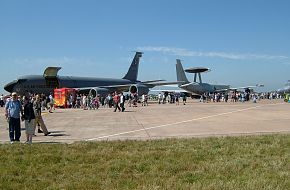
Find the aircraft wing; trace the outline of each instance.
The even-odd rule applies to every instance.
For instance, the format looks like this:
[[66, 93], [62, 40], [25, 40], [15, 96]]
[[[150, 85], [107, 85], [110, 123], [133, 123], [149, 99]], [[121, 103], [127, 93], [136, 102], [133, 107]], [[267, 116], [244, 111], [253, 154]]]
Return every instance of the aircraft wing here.
[[264, 87], [264, 85], [262, 84], [258, 84], [254, 86], [252, 86], [238, 87], [236, 88], [239, 89], [248, 89], [246, 88], [250, 89], [260, 87]]
[[245, 89], [243, 90], [247, 89], [251, 89], [260, 87], [264, 87], [264, 85], [262, 84], [258, 84], [254, 86], [250, 86], [236, 87], [232, 87], [224, 89], [215, 90], [215, 92], [218, 92], [231, 91], [242, 89]]
[[187, 83], [179, 86], [182, 87], [180, 88], [185, 87], [195, 84], [199, 84], [196, 82], [189, 82], [191, 83]]
[[111, 92], [117, 91], [118, 92], [122, 92], [120, 91], [127, 92], [131, 86], [136, 85], [141, 85], [139, 84], [147, 86], [148, 88], [152, 88], [152, 86], [151, 85], [147, 85], [147, 82], [146, 84], [140, 83], [127, 83], [129, 84], [116, 85], [100, 86], [91, 87], [75, 88], [77, 90], [81, 92], [87, 92], [87, 93], [92, 89], [106, 89]]
[[149, 88], [152, 88], [156, 86], [161, 86], [165, 85], [178, 84], [183, 82], [184, 81], [174, 82], [160, 82], [165, 80], [151, 80], [153, 81], [148, 81], [135, 83], [131, 83], [119, 85], [115, 85], [101, 86], [89, 87], [77, 88], [73, 88], [81, 92], [88, 92], [92, 89], [106, 89], [111, 92], [118, 91], [118, 92], [123, 91], [125, 92], [129, 90], [129, 88], [133, 85], [143, 85]]
[[128, 89], [134, 84], [126, 84], [122, 85], [117, 85], [101, 86], [87, 87], [77, 88], [73, 88], [81, 92], [88, 92], [92, 89], [106, 89], [111, 92], [118, 91], [118, 92], [123, 91], [128, 91]]
[[[159, 81], [155, 80], [157, 81], [143, 82], [140, 83], [146, 85], [155, 87], [156, 86], [160, 86], [171, 85], [180, 84], [184, 83], [184, 81], [180, 81], [168, 82], [163, 82], [164, 80], [161, 82], [161, 80]], [[151, 88], [153, 87], [149, 87]]]
[[165, 93], [163, 92], [174, 93], [189, 93], [187, 91], [179, 89], [180, 90], [175, 90], [169, 89], [171, 90], [167, 89], [163, 89], [157, 90], [153, 89], [155, 90], [150, 90], [150, 92], [161, 92]]
[[152, 80], [146, 81], [142, 81], [142, 83], [151, 83], [164, 81], [166, 80], [160, 79], [158, 80]]
[[186, 94], [188, 96], [193, 96], [197, 95], [195, 96], [200, 96], [200, 94], [195, 93], [181, 89], [176, 90], [170, 89], [159, 89], [157, 90], [153, 89], [155, 90], [150, 90], [150, 92], [157, 92], [168, 93], [172, 93], [177, 94], [175, 93], [180, 94]]

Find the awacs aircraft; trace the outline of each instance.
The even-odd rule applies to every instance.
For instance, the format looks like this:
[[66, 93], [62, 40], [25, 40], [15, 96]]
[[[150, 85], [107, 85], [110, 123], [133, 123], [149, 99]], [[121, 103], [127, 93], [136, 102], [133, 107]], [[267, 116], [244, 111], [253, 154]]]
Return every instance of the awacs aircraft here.
[[283, 88], [277, 90], [277, 93], [283, 95], [281, 94], [290, 93], [290, 80], [288, 80], [288, 81]]
[[93, 93], [103, 96], [115, 91], [128, 91], [132, 93], [138, 93], [138, 95], [147, 94], [149, 90], [149, 88], [153, 88], [154, 86], [172, 84], [178, 84], [175, 82], [162, 82], [165, 80], [158, 80], [146, 81], [142, 82], [138, 80], [137, 81], [139, 62], [142, 55], [141, 51], [136, 53], [127, 73], [122, 79], [104, 78], [85, 77], [65, 76], [58, 76], [57, 74], [61, 67], [49, 67], [45, 70], [43, 75], [31, 75], [23, 76], [5, 85], [4, 89], [9, 92], [16, 92], [22, 95], [29, 93], [42, 93], [47, 94], [52, 93], [54, 88], [62, 88], [64, 87], [77, 89], [81, 92], [89, 92], [96, 91]]
[[[244, 90], [249, 92], [251, 88], [260, 87], [264, 86], [262, 85], [250, 86], [234, 88], [231, 88], [230, 85], [220, 85], [205, 83], [203, 83], [201, 77], [201, 73], [209, 71], [209, 69], [207, 68], [200, 67], [192, 68], [184, 70], [180, 60], [178, 58], [177, 60], [176, 67], [177, 81], [185, 81], [182, 83], [178, 83], [178, 87], [186, 91], [187, 92], [194, 94], [201, 95], [205, 93], [223, 92], [232, 90], [232, 91], [240, 89], [244, 89]], [[185, 72], [192, 73], [194, 73], [194, 80], [193, 82], [189, 82], [185, 74]], [[197, 75], [199, 80], [198, 82], [197, 80]]]

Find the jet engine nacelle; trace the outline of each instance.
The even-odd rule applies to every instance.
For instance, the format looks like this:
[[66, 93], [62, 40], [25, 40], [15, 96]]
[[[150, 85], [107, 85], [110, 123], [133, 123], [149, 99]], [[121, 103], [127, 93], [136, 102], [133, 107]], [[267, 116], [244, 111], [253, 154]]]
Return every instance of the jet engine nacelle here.
[[148, 94], [149, 90], [149, 88], [147, 86], [138, 84], [134, 84], [136, 85], [131, 85], [129, 88], [129, 92], [132, 93], [137, 93], [139, 97], [140, 96], [143, 94]]
[[91, 90], [90, 88], [89, 94], [93, 96], [94, 97], [97, 95], [99, 95], [103, 97], [107, 96], [110, 92], [108, 89], [104, 88], [92, 88]]

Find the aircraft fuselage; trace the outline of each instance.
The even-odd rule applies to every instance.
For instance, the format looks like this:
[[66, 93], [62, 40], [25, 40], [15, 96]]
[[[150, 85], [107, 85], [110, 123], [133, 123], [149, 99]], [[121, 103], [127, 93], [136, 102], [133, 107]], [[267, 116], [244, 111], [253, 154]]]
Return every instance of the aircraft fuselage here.
[[181, 88], [191, 93], [193, 93], [201, 95], [205, 93], [213, 93], [219, 90], [225, 89], [229, 88], [229, 85], [217, 85], [206, 83], [193, 83], [195, 84], [191, 84], [187, 86], [184, 86]]
[[64, 76], [59, 76], [55, 79], [46, 79], [41, 75], [29, 75], [27, 76], [23, 76], [5, 86], [4, 89], [9, 92], [16, 92], [21, 95], [23, 95], [27, 93], [33, 93], [31, 94], [37, 93], [50, 94], [48, 93], [53, 92], [53, 89], [66, 87], [67, 88], [72, 88], [93, 87], [100, 86], [119, 85], [132, 84], [132, 81], [125, 79], [102, 78], [90, 77], [86, 77]]

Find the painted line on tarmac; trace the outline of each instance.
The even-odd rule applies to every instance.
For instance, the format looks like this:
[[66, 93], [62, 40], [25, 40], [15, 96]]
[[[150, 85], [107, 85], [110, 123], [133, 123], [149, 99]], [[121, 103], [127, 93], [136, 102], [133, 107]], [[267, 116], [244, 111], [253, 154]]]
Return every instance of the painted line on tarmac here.
[[247, 108], [235, 110], [235, 111], [226, 112], [218, 114], [201, 117], [183, 121], [172, 123], [156, 126], [152, 127], [144, 128], [141, 129], [128, 131], [114, 134], [102, 136], [94, 138], [87, 139], [84, 141], [91, 141], [103, 139], [113, 137], [122, 135], [127, 134], [138, 132], [145, 131], [152, 129], [155, 129], [169, 126], [174, 125], [183, 124], [181, 123], [186, 123], [194, 121], [202, 120], [210, 118], [212, 118], [225, 115], [241, 112], [249, 110], [256, 109], [262, 107], [276, 105], [283, 104], [285, 103], [277, 103], [273, 104], [261, 105]]

